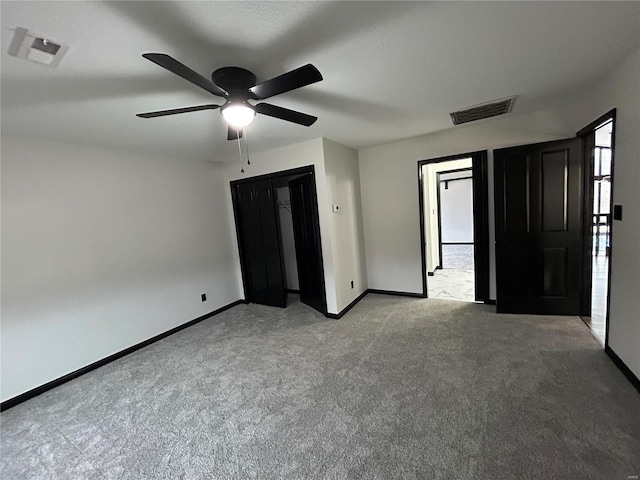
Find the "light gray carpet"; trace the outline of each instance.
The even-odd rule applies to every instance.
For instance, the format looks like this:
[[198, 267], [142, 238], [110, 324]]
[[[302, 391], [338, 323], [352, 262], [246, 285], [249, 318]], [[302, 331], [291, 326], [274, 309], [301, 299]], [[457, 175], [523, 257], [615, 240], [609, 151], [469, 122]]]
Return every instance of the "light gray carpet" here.
[[474, 245], [442, 245], [442, 268], [447, 269], [474, 270]]
[[341, 320], [327, 320], [298, 302], [285, 309], [243, 304], [1, 414], [1, 478], [6, 479], [38, 478], [47, 479], [386, 479], [623, 479], [640, 474], [640, 396], [606, 356], [579, 318], [496, 315], [489, 306], [448, 301], [369, 295]]

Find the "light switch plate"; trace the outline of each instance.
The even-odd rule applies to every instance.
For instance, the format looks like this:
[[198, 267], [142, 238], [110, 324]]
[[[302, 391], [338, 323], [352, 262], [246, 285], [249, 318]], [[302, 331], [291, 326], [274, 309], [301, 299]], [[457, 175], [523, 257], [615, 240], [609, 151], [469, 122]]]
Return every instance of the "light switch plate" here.
[[622, 219], [622, 205], [614, 205], [613, 214], [613, 219], [621, 221]]

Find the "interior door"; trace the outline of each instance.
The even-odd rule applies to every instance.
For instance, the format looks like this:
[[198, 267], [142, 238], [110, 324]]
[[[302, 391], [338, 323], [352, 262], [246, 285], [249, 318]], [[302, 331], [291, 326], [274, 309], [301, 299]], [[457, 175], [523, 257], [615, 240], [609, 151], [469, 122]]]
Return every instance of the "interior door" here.
[[503, 313], [517, 313], [579, 315], [583, 283], [582, 268], [582, 212], [583, 204], [581, 139], [577, 138], [545, 143], [494, 150], [496, 236], [497, 311]]
[[317, 203], [314, 174], [310, 172], [288, 182], [290, 191], [290, 200], [299, 280], [300, 300], [320, 312], [326, 315], [326, 301], [323, 264]]
[[281, 254], [278, 221], [274, 191], [270, 179], [256, 182], [237, 184], [236, 189], [236, 203], [240, 224], [241, 250], [247, 278], [245, 278], [247, 300], [253, 303], [282, 307], [286, 307], [286, 293]]

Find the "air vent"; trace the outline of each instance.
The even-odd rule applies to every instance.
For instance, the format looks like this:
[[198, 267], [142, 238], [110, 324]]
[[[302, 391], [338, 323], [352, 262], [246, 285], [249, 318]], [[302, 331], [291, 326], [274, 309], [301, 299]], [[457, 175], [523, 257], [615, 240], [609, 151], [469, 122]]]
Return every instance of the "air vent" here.
[[68, 49], [68, 46], [61, 45], [46, 38], [31, 33], [26, 29], [21, 27], [17, 27], [13, 38], [8, 50], [8, 54], [15, 57], [21, 58], [52, 67], [56, 67]]
[[511, 112], [516, 96], [498, 100], [483, 104], [478, 105], [454, 112], [450, 114], [453, 124], [457, 125], [508, 113]]

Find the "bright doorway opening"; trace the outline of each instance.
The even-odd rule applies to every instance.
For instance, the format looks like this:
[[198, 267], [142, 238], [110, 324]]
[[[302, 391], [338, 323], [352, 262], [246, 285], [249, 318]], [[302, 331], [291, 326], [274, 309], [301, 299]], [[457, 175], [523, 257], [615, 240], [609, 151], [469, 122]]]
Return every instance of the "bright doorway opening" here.
[[474, 226], [472, 158], [465, 158], [422, 165], [424, 228], [424, 253], [426, 260], [428, 297], [471, 302], [475, 301], [474, 242]]
[[591, 245], [592, 269], [591, 285], [592, 289], [591, 298], [591, 315], [587, 322], [595, 335], [604, 346], [606, 334], [607, 310], [607, 302], [609, 294], [609, 278], [611, 243], [612, 205], [612, 181], [613, 157], [612, 153], [613, 145], [613, 120], [609, 119], [603, 124], [596, 128], [594, 134], [595, 139], [592, 158], [593, 206], [591, 231], [592, 239]]

